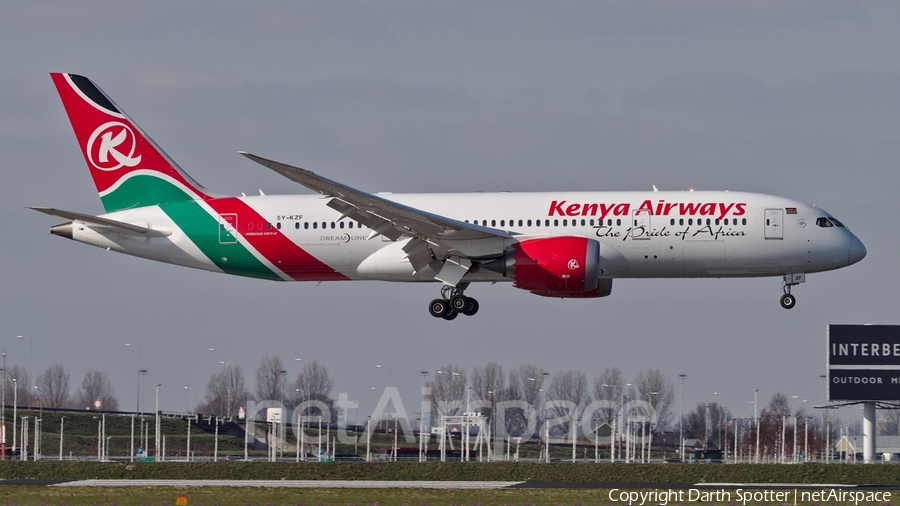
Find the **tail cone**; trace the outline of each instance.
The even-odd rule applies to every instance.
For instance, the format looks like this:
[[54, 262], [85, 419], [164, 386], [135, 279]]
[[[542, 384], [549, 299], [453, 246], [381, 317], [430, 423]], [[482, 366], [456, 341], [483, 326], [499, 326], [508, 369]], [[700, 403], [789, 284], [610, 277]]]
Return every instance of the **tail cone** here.
[[52, 226], [50, 229], [51, 234], [61, 236], [69, 239], [73, 239], [73, 223], [71, 222], [60, 224], [61, 225]]

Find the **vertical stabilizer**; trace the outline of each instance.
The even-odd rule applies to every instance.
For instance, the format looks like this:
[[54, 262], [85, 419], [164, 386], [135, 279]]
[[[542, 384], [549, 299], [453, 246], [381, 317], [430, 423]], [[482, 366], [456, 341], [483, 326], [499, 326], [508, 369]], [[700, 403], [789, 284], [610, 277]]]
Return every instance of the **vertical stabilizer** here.
[[145, 206], [210, 198], [210, 193], [192, 179], [173, 161], [101, 90], [90, 80], [82, 76], [63, 73], [50, 73], [65, 108], [106, 212]]

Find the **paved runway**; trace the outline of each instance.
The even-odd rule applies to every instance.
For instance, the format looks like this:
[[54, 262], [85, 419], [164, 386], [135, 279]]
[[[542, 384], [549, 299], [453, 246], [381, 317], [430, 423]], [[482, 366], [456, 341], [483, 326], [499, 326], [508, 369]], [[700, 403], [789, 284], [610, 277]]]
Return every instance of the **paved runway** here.
[[744, 483], [685, 483], [617, 482], [550, 482], [528, 481], [387, 481], [365, 480], [172, 480], [132, 479], [56, 480], [43, 479], [37, 480], [14, 479], [0, 481], [0, 486], [45, 486], [68, 487], [177, 487], [181, 488], [204, 487], [316, 488], [356, 488], [379, 489], [401, 488], [412, 489], [524, 489], [532, 488], [553, 489], [662, 489], [758, 489], [877, 489], [900, 490], [900, 483], [892, 484], [836, 484]]
[[53, 484], [58, 487], [226, 487], [298, 488], [352, 488], [375, 489], [400, 488], [436, 489], [500, 489], [523, 483], [512, 481], [382, 481], [360, 480], [114, 480], [82, 480]]

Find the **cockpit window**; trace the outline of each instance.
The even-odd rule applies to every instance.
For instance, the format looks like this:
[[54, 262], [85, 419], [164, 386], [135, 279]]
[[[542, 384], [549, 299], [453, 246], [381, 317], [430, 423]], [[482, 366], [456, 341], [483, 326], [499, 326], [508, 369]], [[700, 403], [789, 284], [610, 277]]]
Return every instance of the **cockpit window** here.
[[844, 227], [844, 226], [840, 221], [835, 218], [831, 217], [828, 218], [835, 226], [840, 227]]
[[828, 218], [824, 217], [821, 217], [816, 220], [816, 225], [823, 228], [828, 227], [833, 227], [834, 225]]

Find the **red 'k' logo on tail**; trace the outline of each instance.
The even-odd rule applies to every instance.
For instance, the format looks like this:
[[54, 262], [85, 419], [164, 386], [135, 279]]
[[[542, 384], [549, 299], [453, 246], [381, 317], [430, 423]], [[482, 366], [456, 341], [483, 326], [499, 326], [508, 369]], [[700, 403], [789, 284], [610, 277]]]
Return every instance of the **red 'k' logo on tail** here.
[[134, 153], [137, 145], [135, 134], [129, 126], [121, 122], [113, 121], [104, 124], [95, 129], [89, 139], [85, 150], [92, 165], [98, 169], [105, 171], [113, 171], [124, 166], [135, 167], [141, 160], [141, 154], [135, 157]]

